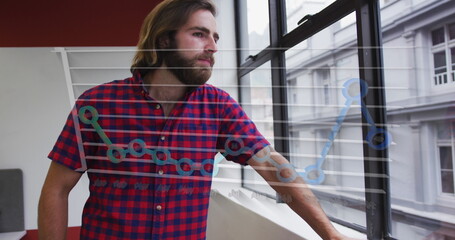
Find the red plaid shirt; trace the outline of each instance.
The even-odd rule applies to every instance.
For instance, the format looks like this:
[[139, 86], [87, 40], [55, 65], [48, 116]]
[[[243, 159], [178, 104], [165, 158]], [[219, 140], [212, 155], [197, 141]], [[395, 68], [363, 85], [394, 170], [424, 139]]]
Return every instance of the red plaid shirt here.
[[244, 164], [258, 151], [269, 144], [258, 131], [255, 126], [238, 104], [226, 92], [207, 84], [199, 87], [188, 93], [183, 101], [177, 103], [169, 116], [165, 117], [161, 105], [149, 96], [144, 87], [141, 77], [137, 75], [133, 77], [101, 85], [87, 91], [78, 100], [49, 156], [54, 161], [80, 172], [87, 171], [90, 182], [90, 195], [84, 207], [82, 222], [81, 239], [205, 239], [206, 224], [212, 176], [215, 171], [214, 156], [219, 151], [229, 160]]

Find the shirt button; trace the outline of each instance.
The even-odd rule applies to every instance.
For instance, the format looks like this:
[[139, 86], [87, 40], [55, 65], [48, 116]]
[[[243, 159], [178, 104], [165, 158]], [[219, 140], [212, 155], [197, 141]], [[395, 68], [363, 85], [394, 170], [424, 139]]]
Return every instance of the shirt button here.
[[162, 206], [161, 205], [157, 205], [156, 208], [159, 212], [160, 211], [162, 210]]
[[164, 171], [163, 170], [159, 170], [158, 173], [159, 175], [163, 175], [164, 173]]
[[161, 139], [163, 141], [167, 138], [165, 136], [161, 136], [160, 140]]
[[157, 110], [161, 108], [160, 104], [157, 104], [155, 107]]

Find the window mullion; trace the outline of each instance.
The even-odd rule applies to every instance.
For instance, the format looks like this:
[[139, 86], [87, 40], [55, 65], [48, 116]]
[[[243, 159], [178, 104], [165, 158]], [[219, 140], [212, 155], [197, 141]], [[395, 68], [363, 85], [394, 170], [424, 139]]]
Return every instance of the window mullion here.
[[444, 33], [445, 41], [444, 43], [446, 55], [446, 69], [447, 83], [448, 85], [451, 81], [451, 75], [452, 71], [451, 66], [451, 55], [449, 43], [449, 27], [447, 23], [444, 27]]
[[388, 176], [389, 176], [388, 147], [371, 147], [383, 145], [388, 139], [386, 125], [387, 119], [384, 85], [384, 81], [382, 47], [380, 20], [380, 9], [378, 0], [357, 0], [357, 9], [356, 11], [357, 23], [359, 66], [359, 74], [361, 79], [367, 83], [368, 89], [368, 93], [362, 99], [362, 103], [366, 106], [366, 110], [371, 118], [377, 126], [380, 126], [381, 130], [375, 129], [376, 133], [369, 138], [370, 132], [368, 121], [362, 113], [363, 133], [363, 139], [370, 139], [371, 143], [365, 141], [363, 149], [365, 159], [382, 159], [382, 161], [364, 161], [365, 183], [366, 217], [368, 239], [392, 239], [391, 234], [390, 182]]
[[[285, 157], [289, 160], [289, 153], [290, 149], [289, 144], [289, 133], [287, 103], [287, 88], [284, 51], [280, 49], [278, 51], [276, 48], [281, 40], [286, 31], [286, 23], [285, 0], [269, 0], [270, 32], [270, 45], [276, 49], [272, 52], [271, 65], [273, 110], [273, 116], [274, 122], [273, 126], [274, 132], [274, 148]], [[277, 195], [277, 201], [280, 201], [278, 193]]]

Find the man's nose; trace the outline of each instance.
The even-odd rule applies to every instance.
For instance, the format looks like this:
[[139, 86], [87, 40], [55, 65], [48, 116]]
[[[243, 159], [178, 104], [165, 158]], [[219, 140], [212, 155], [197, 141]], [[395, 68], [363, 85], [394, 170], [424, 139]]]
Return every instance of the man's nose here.
[[217, 44], [216, 40], [212, 37], [208, 39], [208, 44], [207, 42], [206, 48], [205, 50], [212, 53], [216, 53], [218, 50]]

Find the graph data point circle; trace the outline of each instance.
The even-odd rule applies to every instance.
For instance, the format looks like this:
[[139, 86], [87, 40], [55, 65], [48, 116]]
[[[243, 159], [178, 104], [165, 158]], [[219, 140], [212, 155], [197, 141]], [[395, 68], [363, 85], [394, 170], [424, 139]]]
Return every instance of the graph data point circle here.
[[[294, 166], [288, 163], [284, 164], [282, 164], [278, 166], [277, 174], [277, 178], [282, 182], [284, 183], [288, 183], [293, 181], [297, 178], [297, 174], [295, 170], [294, 171]], [[288, 177], [283, 177], [281, 174], [281, 173], [286, 170], [290, 170], [290, 171], [292, 174]]]
[[[360, 101], [361, 99], [362, 98], [366, 96], [368, 92], [368, 86], [366, 82], [361, 79], [357, 78], [352, 78], [344, 83], [343, 86], [342, 93], [344, 97], [348, 100], [355, 101]], [[354, 93], [352, 93], [352, 89], [351, 89], [355, 84], [359, 84], [359, 90]]]
[[[216, 162], [214, 163], [211, 159], [207, 159], [202, 162], [200, 171], [203, 176], [216, 176], [218, 174], [219, 168]], [[206, 166], [210, 166], [211, 164], [212, 170], [213, 171], [208, 171], [206, 168]]]
[[270, 161], [271, 159], [271, 148], [270, 146], [267, 146], [263, 148], [266, 150], [266, 155], [262, 157], [259, 157], [255, 155], [257, 154], [253, 155], [253, 159], [261, 163], [265, 162], [266, 161]]
[[[311, 165], [305, 168], [305, 172], [302, 175], [303, 179], [309, 184], [315, 185], [320, 184], [324, 181], [325, 177], [324, 171], [319, 167], [316, 165]], [[310, 177], [311, 173], [316, 173], [317, 175], [317, 177], [313, 178], [314, 177]]]
[[368, 134], [366, 138], [368, 145], [374, 149], [379, 150], [383, 150], [389, 147], [392, 141], [392, 138], [389, 132], [381, 128], [374, 128], [368, 132]]
[[235, 138], [231, 137], [229, 138], [228, 138], [225, 144], [225, 150], [228, 155], [235, 156], [239, 156], [243, 151], [244, 153], [244, 145], [243, 141], [239, 138]]
[[[190, 176], [194, 171], [194, 162], [191, 160], [187, 158], [183, 158], [179, 160], [178, 159], [177, 166], [177, 172], [182, 176]], [[185, 164], [189, 166], [191, 168], [188, 170], [184, 170], [182, 166], [184, 164]]]
[[128, 149], [130, 154], [136, 157], [141, 157], [146, 154], [147, 147], [145, 142], [143, 140], [139, 139], [133, 139], [128, 145]]
[[[153, 161], [158, 165], [161, 166], [166, 165], [167, 162], [170, 162], [171, 156], [170, 151], [166, 149], [158, 149], [154, 151], [153, 150], [152, 157]], [[164, 160], [161, 158], [159, 157], [165, 155]], [[158, 156], [159, 155], [161, 156]]]
[[[78, 114], [81, 121], [86, 124], [90, 124], [92, 125], [98, 121], [99, 116], [97, 110], [92, 106], [84, 106], [79, 109], [79, 113]], [[89, 113], [91, 118], [89, 119], [86, 115], [87, 111]]]
[[125, 150], [122, 148], [114, 145], [110, 145], [107, 152], [107, 155], [110, 161], [117, 164], [124, 160], [124, 159], [126, 156]]

